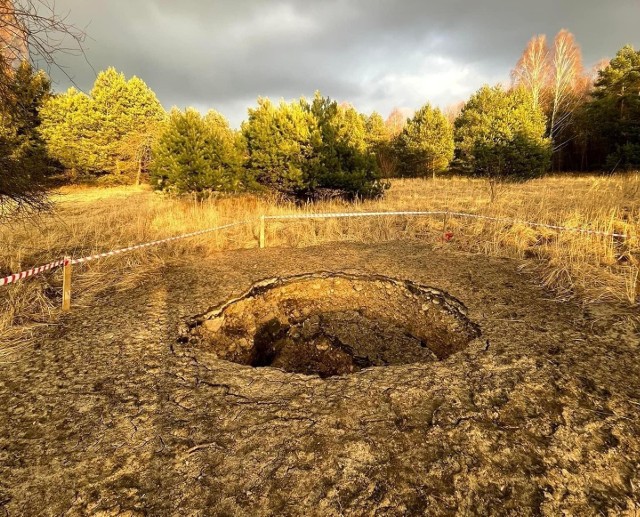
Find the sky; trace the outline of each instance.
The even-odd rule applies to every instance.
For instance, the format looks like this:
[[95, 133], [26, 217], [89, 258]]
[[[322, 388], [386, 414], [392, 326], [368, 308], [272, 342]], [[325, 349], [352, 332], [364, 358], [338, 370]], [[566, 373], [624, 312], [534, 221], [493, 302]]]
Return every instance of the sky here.
[[302, 96], [311, 97], [316, 90], [340, 102], [349, 102], [365, 114], [375, 110], [386, 117], [394, 107], [417, 109], [427, 101], [442, 108], [465, 99], [484, 84], [508, 83], [510, 72], [528, 41], [534, 34], [546, 34], [550, 39], [563, 27], [574, 33], [582, 48], [585, 65], [590, 66], [604, 58], [610, 58], [626, 43], [640, 49], [640, 0], [361, 0], [210, 0], [56, 0], [56, 8], [72, 24], [86, 30], [85, 56], [60, 55], [58, 59], [66, 71], [50, 70], [57, 90], [62, 91], [72, 84], [89, 92], [97, 72], [112, 65], [129, 76], [138, 75], [154, 90], [165, 108], [191, 106], [200, 110], [217, 109], [237, 128], [259, 96], [289, 100]]

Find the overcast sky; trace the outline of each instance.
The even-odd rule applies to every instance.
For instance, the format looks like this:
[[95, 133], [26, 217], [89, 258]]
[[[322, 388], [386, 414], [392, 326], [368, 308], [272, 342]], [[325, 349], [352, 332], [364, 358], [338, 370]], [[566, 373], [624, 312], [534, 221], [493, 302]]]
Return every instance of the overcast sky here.
[[[98, 71], [112, 65], [127, 75], [139, 75], [154, 90], [166, 108], [192, 106], [204, 111], [214, 107], [237, 127], [258, 96], [289, 99], [313, 95], [315, 89], [339, 101], [348, 101], [367, 114], [375, 109], [386, 117], [394, 106], [416, 109], [427, 101], [442, 107], [464, 99], [485, 83], [508, 82], [510, 72], [530, 37], [543, 32], [551, 38], [561, 27], [572, 31], [581, 45], [586, 66], [612, 55], [627, 42], [640, 48], [640, 0], [360, 0], [228, 0], [56, 0], [57, 11], [69, 14], [68, 21], [87, 30], [86, 55], [93, 69], [79, 57], [65, 56], [61, 58], [77, 86], [88, 92]], [[58, 91], [71, 85], [62, 73], [52, 71]]]

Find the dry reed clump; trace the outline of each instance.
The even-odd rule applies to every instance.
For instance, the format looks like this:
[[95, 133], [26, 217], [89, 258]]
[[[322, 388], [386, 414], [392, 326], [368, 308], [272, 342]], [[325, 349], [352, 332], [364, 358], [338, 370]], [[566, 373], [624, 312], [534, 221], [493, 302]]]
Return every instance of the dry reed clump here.
[[[89, 304], [112, 289], [128, 289], [160, 269], [168, 259], [189, 258], [227, 249], [257, 247], [257, 218], [263, 214], [421, 210], [447, 210], [625, 234], [625, 239], [531, 227], [525, 224], [439, 216], [358, 218], [313, 220], [268, 221], [266, 236], [268, 246], [305, 246], [336, 241], [371, 242], [402, 239], [423, 241], [467, 251], [512, 257], [540, 259], [531, 265], [540, 270], [544, 284], [564, 297], [579, 295], [586, 300], [625, 300], [634, 304], [637, 298], [640, 255], [640, 175], [632, 174], [609, 177], [583, 176], [553, 176], [503, 188], [496, 202], [490, 203], [485, 181], [464, 178], [395, 180], [385, 199], [353, 203], [331, 200], [302, 206], [249, 195], [205, 199], [168, 197], [140, 187], [92, 188], [63, 188], [52, 197], [56, 210], [30, 221], [0, 227], [0, 276], [67, 256], [78, 257], [247, 219], [251, 224], [96, 261], [74, 269], [74, 305]], [[0, 343], [20, 343], [31, 326], [48, 323], [57, 312], [62, 277], [57, 271], [1, 288]], [[442, 238], [445, 232], [453, 233], [452, 241], [444, 243]]]

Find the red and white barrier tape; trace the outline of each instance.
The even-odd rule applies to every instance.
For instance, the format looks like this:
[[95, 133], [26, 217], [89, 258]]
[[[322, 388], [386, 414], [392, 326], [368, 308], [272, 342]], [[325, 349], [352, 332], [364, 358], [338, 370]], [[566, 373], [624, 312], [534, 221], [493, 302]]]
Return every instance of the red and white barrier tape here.
[[477, 214], [445, 211], [399, 211], [395, 212], [356, 212], [304, 214], [277, 215], [265, 216], [265, 220], [317, 219], [332, 218], [364, 217], [373, 216], [408, 216], [431, 215], [453, 216], [467, 218], [473, 218], [513, 224], [523, 224], [528, 226], [570, 231], [580, 233], [620, 238], [625, 239], [628, 237], [624, 234], [607, 232], [585, 228], [577, 228], [546, 224], [507, 218], [485, 216]]
[[4, 278], [0, 278], [0, 286], [11, 284], [16, 282], [65, 265], [67, 260], [71, 264], [79, 264], [106, 257], [161, 244], [188, 238], [200, 235], [247, 224], [254, 221], [243, 221], [198, 231], [137, 245], [75, 259], [63, 259], [52, 262], [51, 263], [10, 275]]
[[0, 278], [0, 286], [2, 286], [10, 284], [15, 283], [20, 280], [34, 276], [46, 271], [48, 271], [59, 267], [65, 265], [65, 258], [48, 264], [37, 267], [18, 273], [13, 274], [8, 276], [4, 278]]
[[[627, 239], [626, 234], [607, 232], [582, 228], [575, 228], [506, 218], [485, 216], [477, 214], [445, 211], [397, 211], [395, 212], [356, 212], [276, 215], [263, 216], [264, 220], [322, 219], [327, 218], [337, 218], [383, 216], [404, 216], [437, 215], [480, 219], [513, 224], [522, 224], [530, 226], [569, 231], [580, 233]], [[205, 234], [251, 223], [252, 219], [238, 222], [159, 240], [75, 259], [62, 259], [48, 264], [10, 275], [4, 278], [0, 278], [0, 286], [11, 284], [16, 282], [65, 265], [66, 260], [71, 264], [78, 264], [135, 250]]]
[[71, 262], [72, 265], [88, 262], [94, 260], [135, 250], [184, 239], [224, 229], [240, 226], [253, 221], [243, 221], [241, 222], [233, 223], [213, 228], [198, 231], [182, 235], [132, 246], [111, 251], [97, 254], [77, 259], [72, 259]]

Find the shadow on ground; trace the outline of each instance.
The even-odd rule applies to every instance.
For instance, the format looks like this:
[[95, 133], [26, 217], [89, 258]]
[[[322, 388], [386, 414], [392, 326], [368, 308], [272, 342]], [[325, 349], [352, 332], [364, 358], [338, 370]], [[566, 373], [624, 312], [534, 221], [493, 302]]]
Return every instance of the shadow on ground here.
[[[163, 276], [131, 291], [113, 293], [91, 307], [77, 308], [55, 328], [42, 332], [36, 345], [2, 368], [0, 387], [0, 515], [77, 514], [124, 515], [308, 515], [587, 514], [633, 512], [640, 504], [640, 390], [639, 337], [632, 319], [610, 306], [583, 306], [555, 301], [512, 261], [457, 253], [443, 253], [415, 244], [391, 243], [376, 245], [340, 244], [301, 249], [224, 252], [205, 261], [169, 266]], [[351, 374], [320, 378], [269, 368], [256, 368], [213, 358], [199, 342], [178, 342], [180, 330], [188, 319], [245, 292], [258, 280], [322, 270], [409, 279], [444, 291], [467, 305], [469, 319], [478, 324], [483, 335], [458, 352], [439, 360], [358, 369]]]

